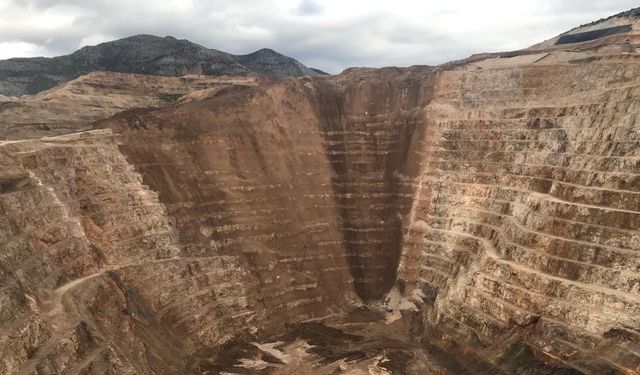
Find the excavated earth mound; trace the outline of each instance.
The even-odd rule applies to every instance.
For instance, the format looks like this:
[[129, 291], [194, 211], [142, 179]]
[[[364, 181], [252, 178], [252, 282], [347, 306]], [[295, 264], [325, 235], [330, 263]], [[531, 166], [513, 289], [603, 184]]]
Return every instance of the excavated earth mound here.
[[93, 122], [132, 108], [165, 107], [179, 100], [186, 101], [209, 95], [222, 88], [234, 85], [253, 85], [264, 79], [257, 77], [216, 77], [193, 75], [178, 77], [165, 77], [120, 73], [95, 72], [36, 95], [19, 97], [0, 97], [0, 139], [13, 140], [51, 136], [91, 129]]
[[[97, 73], [17, 103], [11, 98], [0, 98], [4, 139], [0, 146], [0, 374], [640, 374], [640, 64], [638, 20], [618, 17], [570, 31], [573, 35], [626, 24], [625, 31], [575, 44], [557, 44], [559, 37], [523, 51], [481, 55], [436, 67], [350, 69], [337, 76], [293, 78], [278, 81], [244, 78], [168, 78]], [[50, 105], [49, 98], [75, 98], [69, 106]], [[94, 82], [122, 82], [109, 89]], [[88, 122], [113, 115], [82, 131]]]

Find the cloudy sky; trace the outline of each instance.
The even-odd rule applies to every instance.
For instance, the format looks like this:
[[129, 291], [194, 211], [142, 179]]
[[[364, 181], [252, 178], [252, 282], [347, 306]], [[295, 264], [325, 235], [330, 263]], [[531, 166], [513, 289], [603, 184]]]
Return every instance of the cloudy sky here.
[[263, 47], [268, 47], [295, 58], [307, 65], [336, 73], [350, 66], [402, 66], [416, 64], [436, 64], [465, 57], [473, 53], [510, 50], [524, 48], [584, 23], [639, 6], [636, 0], [397, 0], [0, 0], [0, 58], [35, 56], [54, 56], [69, 53], [84, 46], [141, 33], [184, 38], [205, 46], [237, 54], [248, 53]]

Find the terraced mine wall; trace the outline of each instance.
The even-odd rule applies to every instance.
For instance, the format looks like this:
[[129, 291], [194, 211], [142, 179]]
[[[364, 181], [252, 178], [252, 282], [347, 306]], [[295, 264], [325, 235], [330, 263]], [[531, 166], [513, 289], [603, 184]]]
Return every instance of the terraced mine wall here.
[[339, 208], [340, 230], [342, 234], [356, 290], [363, 300], [380, 300], [395, 283], [406, 219], [411, 208], [415, 187], [413, 181], [419, 174], [419, 161], [415, 154], [421, 146], [415, 140], [425, 138], [426, 122], [425, 106], [432, 99], [435, 74], [430, 68], [419, 71], [408, 71], [391, 69], [384, 71], [369, 71], [357, 72], [349, 79], [318, 87], [314, 93], [320, 120], [320, 132], [325, 153], [332, 166], [332, 189]]
[[187, 101], [203, 93], [209, 93], [223, 87], [234, 85], [250, 85], [261, 79], [257, 77], [211, 77], [199, 75], [190, 75], [179, 77], [164, 77], [136, 74], [105, 72], [93, 72], [36, 95], [19, 97], [0, 97], [0, 140], [10, 140], [29, 139], [66, 134], [91, 129], [91, 123], [111, 116], [128, 109], [139, 108], [156, 108], [170, 105], [180, 98]]
[[562, 52], [534, 54], [436, 68], [354, 69], [335, 77], [290, 79], [253, 86], [229, 86], [204, 98], [165, 108], [130, 110], [98, 124], [101, 130], [43, 139], [1, 143], [0, 241], [5, 245], [0, 271], [3, 279], [0, 354], [0, 373], [194, 373], [230, 339], [266, 337], [288, 324], [344, 313], [367, 302], [371, 306], [399, 294], [405, 316], [415, 327], [413, 340], [470, 373], [639, 374], [640, 316], [640, 179], [638, 81], [640, 66], [635, 55], [585, 56]]
[[640, 241], [638, 229], [640, 195], [637, 81], [640, 67], [635, 56], [615, 56], [587, 63], [570, 59], [568, 63], [516, 66], [485, 70], [443, 71], [437, 82], [434, 99], [428, 113], [429, 129], [436, 134], [423, 140], [426, 147], [420, 158], [423, 168], [415, 198], [415, 208], [404, 241], [400, 275], [406, 294], [424, 296], [424, 319], [429, 337], [449, 353], [459, 351], [461, 356], [485, 362], [508, 337], [524, 335], [525, 339], [505, 351], [513, 355], [497, 359], [507, 374], [521, 371], [516, 354], [556, 359], [564, 365], [588, 374], [638, 373], [640, 362], [638, 354]]

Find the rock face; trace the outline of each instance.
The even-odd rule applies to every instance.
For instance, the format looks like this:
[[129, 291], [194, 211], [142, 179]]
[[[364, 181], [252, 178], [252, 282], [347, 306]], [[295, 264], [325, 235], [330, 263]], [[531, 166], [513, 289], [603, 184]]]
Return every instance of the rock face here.
[[263, 49], [247, 55], [234, 55], [224, 52], [203, 47], [185, 40], [181, 40], [171, 37], [160, 37], [149, 35], [138, 35], [93, 46], [84, 47], [69, 55], [51, 58], [17, 58], [6, 60], [0, 60], [0, 94], [9, 96], [32, 95], [91, 72], [104, 71], [169, 76], [181, 76], [189, 74], [210, 75], [214, 76], [258, 74], [273, 78], [280, 78], [292, 76], [312, 76], [325, 74], [320, 71], [306, 67], [296, 60], [269, 49]]
[[[575, 44], [545, 43], [524, 51], [475, 57], [439, 67], [349, 69], [339, 76], [228, 83], [188, 94], [166, 108], [134, 108], [93, 124], [94, 130], [39, 139], [0, 142], [0, 275], [3, 287], [0, 291], [0, 374], [179, 373], [462, 374], [640, 374], [640, 104], [639, 23], [633, 18], [616, 18], [613, 23], [630, 25], [626, 31]], [[611, 19], [575, 32], [611, 27]]]

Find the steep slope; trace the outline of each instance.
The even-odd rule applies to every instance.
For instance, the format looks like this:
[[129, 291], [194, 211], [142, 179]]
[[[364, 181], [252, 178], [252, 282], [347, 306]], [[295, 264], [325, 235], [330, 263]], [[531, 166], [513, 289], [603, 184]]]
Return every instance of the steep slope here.
[[76, 78], [81, 75], [96, 71], [103, 71], [170, 76], [180, 76], [188, 74], [200, 74], [213, 76], [259, 74], [274, 78], [290, 76], [319, 75], [318, 71], [307, 68], [296, 60], [270, 50], [261, 50], [248, 55], [235, 55], [201, 46], [185, 40], [179, 40], [170, 36], [162, 38], [150, 35], [138, 35], [93, 46], [84, 47], [69, 55], [51, 58], [17, 58], [0, 61], [0, 94], [14, 96], [37, 93]]
[[338, 76], [256, 81], [197, 91], [164, 108], [136, 108], [95, 123], [96, 130], [36, 140], [0, 142], [0, 304], [0, 372], [10, 374], [52, 373], [353, 374], [640, 374], [640, 64], [638, 20], [625, 18], [626, 31], [581, 42], [501, 54], [483, 55], [437, 67], [350, 69]]
[[[635, 222], [640, 216], [640, 184], [637, 131], [638, 102], [636, 92], [640, 70], [636, 56], [612, 55], [587, 63], [569, 53], [560, 56], [543, 54], [512, 58], [515, 65], [487, 69], [475, 64], [442, 73], [429, 116], [434, 138], [424, 140], [422, 179], [417, 180], [420, 190], [414, 199], [415, 209], [405, 238], [400, 280], [407, 296], [427, 296], [420, 303], [433, 308], [422, 308], [430, 333], [444, 350], [487, 361], [494, 353], [504, 353], [500, 343], [508, 343], [525, 357], [540, 356], [588, 374], [638, 373], [640, 361], [636, 348], [639, 342], [638, 256], [640, 233]], [[514, 358], [496, 359], [504, 373], [520, 372], [527, 363], [513, 363]], [[480, 65], [491, 66], [491, 60]]]

